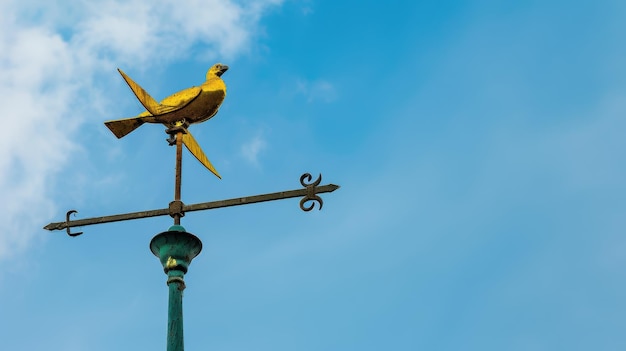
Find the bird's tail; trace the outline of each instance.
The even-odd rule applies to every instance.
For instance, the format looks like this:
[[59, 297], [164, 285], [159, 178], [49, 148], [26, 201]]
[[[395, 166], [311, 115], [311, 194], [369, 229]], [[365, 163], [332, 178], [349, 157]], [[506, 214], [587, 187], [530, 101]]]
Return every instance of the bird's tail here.
[[191, 134], [187, 130], [185, 135], [183, 133], [182, 141], [188, 150], [195, 156], [197, 160], [201, 163], [210, 171], [219, 178], [221, 179], [221, 177], [202, 150], [197, 142]]
[[135, 117], [133, 118], [129, 118], [125, 119], [115, 120], [105, 122], [105, 124], [117, 138], [121, 138], [128, 134], [146, 122], [141, 118]]

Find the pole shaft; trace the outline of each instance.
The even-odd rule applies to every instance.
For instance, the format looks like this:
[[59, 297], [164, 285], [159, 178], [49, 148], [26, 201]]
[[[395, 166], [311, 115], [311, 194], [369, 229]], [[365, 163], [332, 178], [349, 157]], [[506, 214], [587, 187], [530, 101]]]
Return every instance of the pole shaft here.
[[[183, 273], [177, 270], [173, 270], [168, 273], [169, 300], [168, 303], [168, 323], [167, 346], [167, 351], [184, 351], [183, 322], [183, 315], [182, 298], [184, 286], [184, 282], [182, 281]], [[170, 278], [178, 277], [174, 279]]]
[[181, 226], [177, 226], [177, 230], [164, 232], [157, 235], [150, 241], [150, 249], [153, 254], [158, 257], [167, 276], [167, 284], [169, 292], [168, 305], [167, 340], [167, 351], [184, 351], [183, 326], [183, 291], [185, 287], [184, 277], [192, 260], [201, 252], [202, 244], [200, 240], [194, 235], [185, 231]]
[[[183, 134], [180, 130], [176, 135], [176, 153], [175, 188], [174, 201], [181, 201], [181, 188], [182, 158], [182, 140]], [[174, 225], [180, 225], [180, 217], [182, 217], [178, 214], [174, 216]]]

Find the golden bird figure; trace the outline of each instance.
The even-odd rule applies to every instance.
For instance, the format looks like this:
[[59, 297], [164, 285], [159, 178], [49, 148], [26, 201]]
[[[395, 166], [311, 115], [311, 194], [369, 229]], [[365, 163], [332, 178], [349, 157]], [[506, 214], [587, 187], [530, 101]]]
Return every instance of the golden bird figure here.
[[191, 124], [203, 122], [214, 116], [217, 112], [226, 95], [226, 87], [224, 82], [221, 78], [222, 74], [228, 70], [228, 66], [219, 63], [212, 66], [206, 74], [206, 81], [198, 87], [192, 87], [173, 94], [159, 102], [152, 98], [141, 86], [136, 83], [120, 69], [118, 70], [137, 98], [147, 110], [135, 117], [104, 122], [117, 138], [122, 138], [145, 123], [161, 123], [169, 128], [182, 126], [185, 130], [182, 141], [189, 151], [208, 169], [217, 176], [221, 178], [209, 161], [203, 151], [190, 133], [185, 128]]

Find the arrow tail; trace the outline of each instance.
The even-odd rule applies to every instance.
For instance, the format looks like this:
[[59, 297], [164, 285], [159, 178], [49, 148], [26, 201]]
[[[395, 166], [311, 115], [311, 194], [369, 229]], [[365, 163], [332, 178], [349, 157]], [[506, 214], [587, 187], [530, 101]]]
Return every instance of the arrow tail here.
[[202, 150], [197, 142], [191, 134], [187, 130], [187, 134], [183, 134], [182, 142], [194, 157], [211, 172], [219, 178], [221, 179], [221, 177]]

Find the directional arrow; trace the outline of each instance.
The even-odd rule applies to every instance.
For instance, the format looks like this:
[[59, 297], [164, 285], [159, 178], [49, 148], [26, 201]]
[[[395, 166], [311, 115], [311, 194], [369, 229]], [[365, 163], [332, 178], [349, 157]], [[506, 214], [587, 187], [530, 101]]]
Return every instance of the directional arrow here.
[[[179, 201], [173, 201], [168, 208], [97, 217], [70, 221], [69, 214], [77, 212], [73, 210], [68, 212], [66, 216], [67, 220], [63, 222], [54, 222], [47, 225], [43, 228], [51, 231], [67, 229], [68, 234], [72, 236], [80, 235], [80, 233], [71, 233], [68, 228], [83, 226], [128, 220], [168, 215], [173, 217], [177, 215], [182, 216], [187, 212], [206, 210], [264, 202], [298, 197], [302, 197], [300, 204], [301, 209], [308, 212], [314, 208], [314, 202], [318, 202], [320, 211], [323, 205], [323, 200], [316, 194], [332, 192], [340, 187], [334, 184], [330, 184], [318, 186], [321, 181], [321, 175], [313, 183], [305, 183], [313, 178], [307, 173], [301, 176], [300, 181], [305, 188], [236, 198], [186, 205]], [[308, 202], [312, 202], [307, 205], [304, 205]]]

